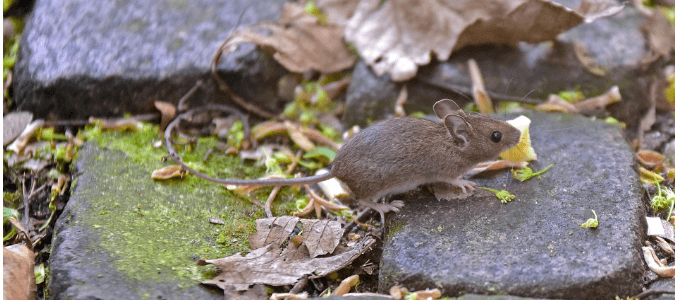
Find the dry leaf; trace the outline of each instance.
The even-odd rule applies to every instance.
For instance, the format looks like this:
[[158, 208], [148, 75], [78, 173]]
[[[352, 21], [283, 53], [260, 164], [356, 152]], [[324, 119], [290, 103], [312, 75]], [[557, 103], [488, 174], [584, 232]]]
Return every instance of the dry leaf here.
[[161, 115], [160, 127], [162, 131], [164, 130], [175, 116], [176, 112], [176, 108], [172, 103], [161, 101], [155, 101], [154, 104], [156, 108], [160, 111]]
[[153, 171], [151, 176], [153, 179], [160, 180], [164, 180], [178, 177], [182, 178], [185, 173], [180, 165], [172, 165]]
[[649, 168], [653, 168], [662, 163], [665, 159], [665, 158], [662, 154], [655, 152], [651, 150], [641, 150], [636, 153], [636, 157], [639, 162], [644, 166]]
[[402, 89], [400, 91], [397, 99], [395, 105], [395, 116], [399, 117], [400, 116], [406, 116], [406, 114], [403, 105], [407, 102], [408, 96], [407, 85], [403, 85]]
[[353, 246], [348, 248], [338, 247], [332, 256], [317, 258], [310, 258], [307, 248], [303, 246], [296, 247], [294, 243], [288, 243], [285, 248], [278, 248], [271, 244], [252, 251], [245, 256], [238, 254], [229, 257], [212, 260], [200, 261], [199, 264], [212, 264], [218, 267], [222, 272], [212, 280], [207, 280], [201, 283], [218, 286], [223, 289], [233, 287], [244, 291], [250, 284], [265, 284], [274, 286], [291, 285], [301, 278], [307, 275], [309, 279], [319, 278], [341, 269], [369, 249], [375, 243], [375, 239], [371, 237], [366, 237]]
[[659, 260], [657, 255], [652, 247], [642, 247], [644, 257], [647, 264], [650, 269], [654, 272], [660, 276], [665, 277], [671, 277], [675, 276], [675, 267], [671, 267], [664, 263]]
[[468, 64], [470, 76], [472, 83], [472, 92], [474, 100], [478, 107], [480, 113], [485, 114], [493, 114], [494, 110], [492, 102], [485, 88], [483, 78], [478, 65], [474, 59], [469, 59]]
[[261, 219], [256, 220], [256, 224], [257, 232], [248, 239], [252, 249], [257, 249], [271, 244], [276, 248], [280, 247], [292, 233], [299, 221], [302, 225], [302, 242], [307, 248], [310, 254], [310, 258], [314, 258], [317, 256], [332, 253], [338, 245], [341, 238], [344, 232], [339, 222], [326, 220], [310, 219], [301, 219], [297, 217], [285, 216], [281, 217]]
[[12, 151], [19, 154], [28, 143], [35, 130], [43, 126], [44, 122], [43, 120], [36, 120], [31, 123], [25, 127], [21, 133], [7, 148], [8, 151]]
[[270, 121], [260, 123], [255, 126], [251, 129], [251, 135], [253, 140], [259, 140], [266, 137], [286, 131], [286, 127], [283, 123]]
[[293, 124], [289, 121], [285, 121], [284, 123], [288, 132], [289, 136], [294, 143], [300, 148], [306, 151], [312, 150], [315, 146], [311, 140], [300, 131], [299, 126]]
[[20, 244], [3, 247], [3, 299], [35, 299], [37, 287], [35, 283], [34, 266], [34, 252], [24, 245]]
[[7, 145], [16, 139], [33, 119], [33, 114], [29, 112], [13, 112], [8, 114], [3, 117], [3, 146]]
[[466, 173], [473, 174], [477, 174], [488, 171], [504, 169], [513, 168], [523, 168], [527, 166], [529, 162], [523, 161], [518, 161], [499, 160], [495, 161], [488, 161], [480, 163], [475, 166], [469, 171]]
[[573, 104], [576, 109], [581, 112], [588, 111], [598, 110], [602, 110], [606, 108], [610, 104], [621, 101], [622, 99], [618, 86], [612, 86], [608, 91], [603, 94], [596, 97], [590, 98]]
[[608, 68], [601, 65], [595, 61], [586, 47], [581, 43], [576, 40], [573, 44], [575, 57], [579, 60], [585, 70], [592, 74], [599, 76], [605, 76], [608, 71]]
[[138, 119], [134, 118], [128, 118], [106, 119], [101, 119], [93, 117], [89, 117], [89, 122], [102, 128], [103, 129], [122, 131], [126, 130], [135, 131], [139, 130], [141, 126]]
[[[251, 28], [244, 28], [233, 33], [224, 44], [225, 50], [241, 43], [253, 43], [272, 53], [274, 58], [287, 69], [293, 72], [301, 73], [315, 70], [322, 73], [335, 73], [350, 67], [355, 63], [356, 59], [343, 42], [342, 28], [334, 25], [320, 26], [315, 17], [305, 12], [302, 5], [295, 3], [285, 3], [279, 23], [263, 23]], [[260, 31], [267, 31], [272, 34], [266, 34]]]
[[578, 113], [579, 111], [574, 105], [566, 101], [557, 95], [553, 94], [550, 94], [546, 103], [539, 104], [534, 107], [535, 110], [552, 112], [554, 111], [559, 112], [574, 113]]
[[[441, 61], [447, 60], [452, 52], [469, 45], [490, 44], [502, 44], [513, 45], [520, 41], [532, 43], [555, 39], [558, 34], [584, 22], [589, 22], [597, 18], [613, 14], [621, 10], [623, 6], [607, 6], [599, 7], [597, 2], [580, 6], [581, 11], [574, 11], [549, 1], [539, 0], [517, 0], [468, 1], [445, 0], [424, 1], [392, 0], [384, 2], [377, 0], [364, 0], [358, 2], [351, 17], [345, 24], [345, 37], [347, 41], [353, 42], [365, 62], [380, 76], [386, 73], [395, 81], [404, 81], [414, 77], [419, 66], [429, 64], [432, 52]], [[340, 6], [338, 1], [323, 1], [318, 4], [330, 19], [339, 21], [355, 5], [354, 1], [344, 0]]]
[[317, 256], [332, 253], [339, 244], [341, 238], [345, 230], [341, 226], [340, 222], [327, 220], [307, 219], [299, 219], [303, 226], [303, 231], [302, 236], [304, 236], [303, 244], [308, 248], [310, 254], [310, 258], [314, 258]]
[[347, 294], [351, 288], [351, 287], [355, 286], [360, 283], [359, 282], [359, 276], [357, 275], [353, 275], [343, 280], [337, 288], [333, 291], [332, 295], [341, 296]]
[[272, 244], [276, 247], [280, 247], [287, 237], [289, 237], [299, 220], [298, 217], [283, 216], [283, 217], [270, 218], [260, 219], [256, 220], [256, 228], [257, 232], [253, 235], [249, 237], [249, 243], [252, 249], [257, 249]]

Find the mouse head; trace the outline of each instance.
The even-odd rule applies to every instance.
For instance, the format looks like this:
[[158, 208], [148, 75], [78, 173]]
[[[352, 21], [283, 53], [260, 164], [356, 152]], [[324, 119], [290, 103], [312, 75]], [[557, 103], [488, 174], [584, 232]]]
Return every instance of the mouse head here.
[[483, 158], [483, 160], [494, 158], [500, 153], [516, 145], [520, 139], [520, 131], [504, 121], [477, 114], [468, 115], [453, 101], [446, 98], [435, 103], [433, 108], [435, 113], [443, 122], [449, 133], [458, 144], [461, 149], [466, 149], [472, 152], [472, 155]]

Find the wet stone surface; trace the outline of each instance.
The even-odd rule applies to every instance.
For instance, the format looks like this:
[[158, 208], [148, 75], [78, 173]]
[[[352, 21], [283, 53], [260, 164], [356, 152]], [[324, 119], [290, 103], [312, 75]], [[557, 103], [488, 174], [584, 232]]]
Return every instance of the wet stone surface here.
[[[475, 195], [463, 200], [440, 201], [431, 196], [408, 200], [400, 213], [388, 218], [386, 238], [381, 262], [379, 291], [388, 291], [392, 285], [401, 285], [411, 290], [439, 287], [445, 296], [457, 296], [461, 293], [500, 294], [528, 297], [575, 299], [612, 299], [616, 296], [632, 296], [641, 292], [645, 270], [642, 259], [641, 242], [644, 238], [645, 204], [642, 199], [643, 191], [635, 171], [632, 151], [622, 137], [618, 127], [576, 115], [535, 113], [526, 113], [532, 120], [531, 131], [532, 143], [540, 159], [530, 165], [535, 172], [553, 163], [552, 168], [540, 177], [520, 183], [507, 171], [495, 172], [484, 178], [472, 178], [478, 185], [511, 192], [517, 198], [504, 205], [490, 192], [478, 189]], [[592, 209], [599, 215], [599, 226], [595, 229], [584, 229], [578, 225], [593, 217]]]
[[[189, 103], [195, 104], [228, 102], [228, 97], [217, 88], [211, 76], [210, 63], [219, 46], [242, 15], [240, 27], [278, 19], [284, 1], [244, 0], [156, 1], [47, 1], [37, 0], [23, 32], [19, 57], [14, 73], [14, 94], [18, 110], [31, 111], [38, 118], [57, 118], [86, 119], [90, 116], [119, 116], [126, 112], [135, 114], [154, 112], [153, 102], [158, 100], [176, 103], [199, 80], [203, 80], [205, 86], [195, 94]], [[283, 108], [276, 95], [278, 78], [287, 73], [271, 56], [246, 43], [229, 56], [221, 58], [218, 70], [236, 93], [266, 109], [274, 111]]]

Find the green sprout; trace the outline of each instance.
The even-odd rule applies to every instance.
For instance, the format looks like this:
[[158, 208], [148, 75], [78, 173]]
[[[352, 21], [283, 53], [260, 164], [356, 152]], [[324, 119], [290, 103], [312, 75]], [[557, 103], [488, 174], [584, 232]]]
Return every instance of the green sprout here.
[[495, 193], [496, 197], [502, 202], [500, 203], [506, 203], [511, 201], [516, 198], [515, 197], [514, 195], [509, 192], [505, 190], [497, 190], [489, 188], [483, 187], [479, 187], [482, 189], [490, 191], [494, 193]]
[[[18, 220], [19, 216], [19, 212], [15, 209], [10, 208], [6, 207], [3, 207], [3, 225], [8, 225], [10, 224], [9, 217], [12, 217]], [[11, 231], [4, 236], [3, 237], [3, 242], [4, 242], [13, 238], [16, 234], [16, 228], [12, 227]]]
[[522, 182], [527, 180], [533, 177], [538, 176], [542, 174], [552, 167], [552, 164], [550, 165], [544, 169], [538, 172], [533, 172], [532, 168], [526, 167], [521, 169], [513, 170], [512, 171], [514, 178]]
[[597, 215], [595, 211], [593, 209], [592, 212], [594, 214], [594, 218], [590, 218], [584, 223], [578, 224], [583, 228], [597, 228], [598, 224], [599, 224]]
[[227, 141], [228, 145], [232, 147], [237, 149], [241, 149], [243, 142], [244, 139], [243, 124], [241, 121], [235, 121], [228, 132], [227, 137]]
[[40, 284], [43, 282], [44, 282], [46, 275], [44, 263], [41, 263], [41, 264], [34, 267], [35, 282], [36, 284]]
[[675, 205], [675, 192], [671, 189], [666, 187], [662, 189], [661, 188], [658, 182], [656, 182], [658, 192], [657, 195], [653, 196], [651, 200], [651, 206], [657, 213], [659, 209], [668, 209], [669, 211], [667, 218], [668, 222], [671, 218], [673, 209]]

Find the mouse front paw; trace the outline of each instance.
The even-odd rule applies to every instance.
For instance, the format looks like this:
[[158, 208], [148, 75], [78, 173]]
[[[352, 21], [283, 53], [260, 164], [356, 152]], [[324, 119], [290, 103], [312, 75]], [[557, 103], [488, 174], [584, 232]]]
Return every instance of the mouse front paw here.
[[471, 181], [462, 179], [463, 178], [457, 178], [453, 180], [449, 182], [449, 183], [458, 187], [462, 189], [462, 192], [466, 194], [467, 192], [467, 188], [470, 192], [475, 190], [476, 183], [475, 183]]

